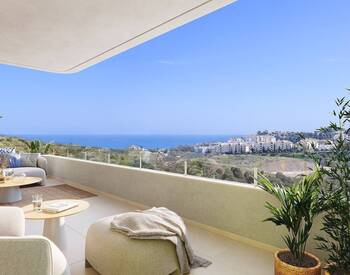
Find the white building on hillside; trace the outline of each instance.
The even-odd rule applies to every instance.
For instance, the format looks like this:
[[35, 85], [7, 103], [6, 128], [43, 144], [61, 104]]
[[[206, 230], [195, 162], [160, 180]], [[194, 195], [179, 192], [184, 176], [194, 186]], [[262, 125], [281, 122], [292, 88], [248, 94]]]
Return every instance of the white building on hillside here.
[[294, 147], [294, 143], [290, 142], [292, 141], [282, 140], [277, 140], [275, 144], [275, 151], [289, 151], [293, 149]]

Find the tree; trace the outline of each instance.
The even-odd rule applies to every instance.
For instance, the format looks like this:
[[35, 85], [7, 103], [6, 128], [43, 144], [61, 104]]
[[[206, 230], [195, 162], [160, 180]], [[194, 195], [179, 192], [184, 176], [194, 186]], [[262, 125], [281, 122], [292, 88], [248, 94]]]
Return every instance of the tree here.
[[49, 143], [45, 144], [38, 140], [31, 141], [27, 141], [22, 139], [20, 141], [24, 143], [27, 147], [30, 153], [40, 153], [47, 154], [49, 151], [51, 147], [51, 143]]
[[323, 202], [322, 207], [325, 212], [323, 219], [321, 230], [326, 233], [326, 237], [322, 236], [315, 237], [319, 242], [319, 249], [325, 251], [328, 255], [328, 265], [327, 270], [333, 274], [350, 274], [350, 165], [350, 101], [344, 97], [336, 100], [337, 110], [333, 111], [333, 115], [335, 118], [335, 122], [331, 122], [327, 127], [319, 129], [322, 132], [327, 133], [332, 130], [337, 133], [335, 140], [329, 142], [332, 147], [331, 151], [327, 154], [320, 155], [315, 153], [313, 157], [316, 164], [322, 166], [322, 172], [325, 176], [324, 187], [321, 193]]
[[225, 180], [234, 181], [235, 179], [231, 169], [229, 168], [225, 168], [224, 170], [224, 174], [222, 175], [222, 179]]
[[231, 170], [233, 174], [234, 177], [239, 179], [243, 179], [243, 177], [244, 177], [242, 172], [240, 168], [234, 167], [232, 167]]
[[198, 160], [193, 160], [188, 163], [188, 174], [191, 175], [198, 176], [202, 176], [204, 175], [203, 166], [202, 162], [201, 162]]
[[289, 185], [293, 183], [292, 179], [291, 178], [286, 176], [282, 173], [281, 172], [277, 172], [275, 176], [277, 180], [278, 179], [282, 184], [287, 185]]
[[244, 177], [247, 182], [251, 184], [254, 183], [254, 176], [252, 172], [248, 171], [247, 170], [244, 174]]

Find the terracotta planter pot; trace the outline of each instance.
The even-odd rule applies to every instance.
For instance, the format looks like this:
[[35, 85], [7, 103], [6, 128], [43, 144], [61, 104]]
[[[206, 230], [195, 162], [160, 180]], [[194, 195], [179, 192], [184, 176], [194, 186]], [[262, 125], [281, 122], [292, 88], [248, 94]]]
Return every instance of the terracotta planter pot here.
[[294, 274], [303, 275], [321, 275], [321, 263], [318, 258], [311, 254], [307, 253], [304, 253], [316, 261], [316, 266], [308, 268], [299, 267], [287, 264], [280, 259], [278, 255], [283, 252], [287, 252], [290, 250], [280, 250], [276, 252], [274, 256], [275, 260], [275, 275], [290, 275]]

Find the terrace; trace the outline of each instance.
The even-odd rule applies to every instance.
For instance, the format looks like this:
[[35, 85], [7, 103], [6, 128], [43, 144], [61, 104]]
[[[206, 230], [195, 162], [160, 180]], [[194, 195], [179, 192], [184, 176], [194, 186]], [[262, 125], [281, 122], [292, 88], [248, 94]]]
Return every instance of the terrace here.
[[[263, 206], [265, 201], [270, 199], [265, 193], [252, 185], [228, 182], [143, 169], [69, 158], [48, 155], [49, 173], [48, 186], [60, 184], [66, 184], [95, 194], [98, 196], [85, 199], [90, 203], [90, 209], [67, 218], [66, 222], [68, 241], [66, 256], [70, 266], [72, 274], [97, 274], [93, 268], [85, 268], [85, 238], [87, 230], [92, 223], [101, 218], [137, 209], [142, 209], [152, 206], [164, 206], [175, 211], [185, 218], [196, 253], [211, 260], [213, 264], [207, 268], [194, 269], [190, 274], [271, 274], [273, 270], [273, 252], [279, 247], [283, 247], [276, 228], [272, 224], [260, 222], [266, 217], [267, 213]], [[26, 234], [42, 234], [43, 222], [26, 220]], [[310, 250], [315, 252], [311, 242]]]
[[[189, 234], [195, 253], [213, 262], [208, 268], [192, 269], [191, 274], [251, 274], [267, 275], [273, 273], [273, 254], [276, 250], [285, 246], [279, 236], [285, 231], [271, 224], [261, 222], [269, 215], [263, 204], [267, 201], [275, 202], [273, 198], [253, 184], [246, 184], [187, 175], [187, 168], [183, 174], [179, 174], [52, 155], [45, 155], [48, 163], [47, 177], [47, 187], [65, 184], [96, 195], [83, 199], [91, 205], [84, 211], [66, 218], [67, 244], [64, 253], [72, 275], [89, 274], [97, 274], [93, 267], [86, 267], [85, 262], [86, 237], [89, 228], [93, 223], [102, 218], [130, 211], [152, 207], [166, 207], [183, 217], [189, 230]], [[90, 1], [73, 1], [69, 4], [56, 1], [21, 2], [15, 5], [10, 1], [3, 1], [1, 15], [0, 34], [5, 38], [0, 45], [1, 63], [50, 72], [59, 73], [74, 73], [127, 50], [234, 2], [234, 0], [144, 1], [102, 1], [97, 4]], [[40, 220], [26, 220], [26, 235], [42, 235], [44, 222]], [[307, 250], [319, 257], [323, 258], [315, 248], [313, 237], [321, 228], [318, 220], [313, 228]]]

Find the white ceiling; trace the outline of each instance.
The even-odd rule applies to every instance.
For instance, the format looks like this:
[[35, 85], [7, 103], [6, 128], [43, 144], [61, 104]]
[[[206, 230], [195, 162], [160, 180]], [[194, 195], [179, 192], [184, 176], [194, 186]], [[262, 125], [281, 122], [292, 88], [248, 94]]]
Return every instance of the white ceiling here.
[[142, 43], [152, 38], [204, 15], [235, 1], [236, 0], [97, 0], [72, 0], [68, 1], [60, 0], [24, 0], [20, 1], [6, 0], [0, 0], [0, 63], [53, 72], [68, 73], [76, 72]]

